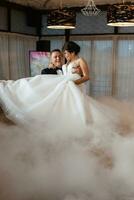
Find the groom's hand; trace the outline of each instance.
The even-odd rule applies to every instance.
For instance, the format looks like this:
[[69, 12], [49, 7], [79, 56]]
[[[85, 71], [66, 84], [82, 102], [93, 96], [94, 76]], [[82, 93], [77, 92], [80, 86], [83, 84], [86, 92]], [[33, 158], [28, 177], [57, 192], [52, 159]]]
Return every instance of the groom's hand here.
[[73, 73], [76, 73], [80, 75], [81, 77], [82, 75], [82, 71], [80, 67], [80, 66], [76, 67], [73, 67]]

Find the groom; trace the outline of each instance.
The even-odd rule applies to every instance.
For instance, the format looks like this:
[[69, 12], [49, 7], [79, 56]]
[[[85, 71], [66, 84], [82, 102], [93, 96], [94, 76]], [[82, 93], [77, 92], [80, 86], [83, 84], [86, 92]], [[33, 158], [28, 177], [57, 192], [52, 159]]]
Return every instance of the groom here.
[[59, 49], [55, 49], [51, 51], [50, 56], [50, 63], [48, 67], [43, 69], [41, 72], [41, 74], [60, 74], [58, 75], [62, 74], [62, 66], [63, 60], [62, 53]]
[[[51, 51], [50, 56], [50, 63], [48, 67], [43, 69], [42, 68], [41, 74], [54, 74], [61, 75], [62, 73], [63, 58], [62, 53], [59, 49], [55, 49]], [[80, 67], [78, 67], [74, 69], [73, 73], [78, 73], [76, 74], [82, 75], [82, 71], [81, 71]]]

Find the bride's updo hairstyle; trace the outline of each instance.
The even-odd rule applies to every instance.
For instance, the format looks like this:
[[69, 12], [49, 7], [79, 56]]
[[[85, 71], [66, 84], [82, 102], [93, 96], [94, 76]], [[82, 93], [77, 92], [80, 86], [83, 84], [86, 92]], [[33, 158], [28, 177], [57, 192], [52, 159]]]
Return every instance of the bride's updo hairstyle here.
[[73, 52], [77, 55], [80, 51], [80, 46], [74, 42], [72, 41], [68, 41], [70, 42], [66, 42], [63, 47], [63, 51], [67, 50], [68, 52], [73, 53]]

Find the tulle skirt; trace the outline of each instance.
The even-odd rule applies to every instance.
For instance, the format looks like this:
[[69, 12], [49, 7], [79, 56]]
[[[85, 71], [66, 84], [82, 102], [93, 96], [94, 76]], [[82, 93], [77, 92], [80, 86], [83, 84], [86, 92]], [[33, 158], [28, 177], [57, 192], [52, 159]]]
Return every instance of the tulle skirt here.
[[15, 81], [1, 81], [0, 86], [0, 98], [2, 107], [6, 115], [13, 123], [5, 124], [1, 123], [0, 142], [0, 172], [1, 176], [0, 187], [0, 200], [35, 200], [39, 199], [62, 200], [114, 200], [118, 199], [122, 200], [134, 198], [134, 179], [133, 175], [134, 159], [133, 154], [134, 150], [133, 125], [133, 117], [125, 111], [125, 115], [123, 115], [122, 104], [119, 107], [119, 102], [108, 100], [104, 102], [97, 101], [90, 97], [85, 95], [82, 91], [82, 86], [75, 85], [73, 81], [79, 78], [77, 74], [69, 76], [47, 75], [41, 75], [30, 78], [26, 78]]

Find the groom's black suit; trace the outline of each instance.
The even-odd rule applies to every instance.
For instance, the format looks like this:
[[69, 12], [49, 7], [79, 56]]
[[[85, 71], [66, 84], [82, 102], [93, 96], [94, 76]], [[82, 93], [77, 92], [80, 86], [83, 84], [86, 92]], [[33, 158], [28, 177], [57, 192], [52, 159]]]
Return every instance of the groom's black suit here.
[[60, 70], [62, 74], [62, 69], [57, 67], [55, 68], [44, 68], [41, 72], [41, 74], [60, 74], [58, 73]]

